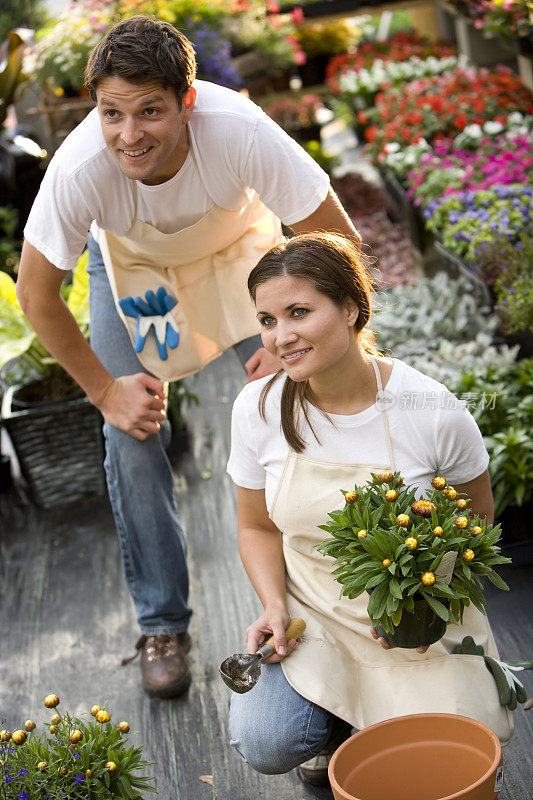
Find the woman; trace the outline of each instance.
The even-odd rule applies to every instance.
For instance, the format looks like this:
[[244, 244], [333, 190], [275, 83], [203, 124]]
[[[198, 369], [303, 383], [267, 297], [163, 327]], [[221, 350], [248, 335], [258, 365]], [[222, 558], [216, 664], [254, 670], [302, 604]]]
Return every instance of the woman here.
[[[351, 726], [361, 728], [395, 715], [433, 711], [466, 714], [488, 723], [505, 742], [512, 734], [512, 714], [500, 706], [495, 684], [481, 657], [451, 654], [468, 633], [492, 655], [498, 655], [486, 618], [473, 607], [466, 608], [463, 625], [449, 625], [446, 636], [434, 645], [416, 651], [391, 648], [373, 631], [366, 611], [367, 597], [339, 599], [339, 588], [331, 575], [331, 562], [314, 548], [326, 536], [317, 526], [325, 522], [329, 511], [345, 504], [340, 491], [369, 480], [371, 472], [400, 471], [405, 483], [426, 491], [437, 473], [471, 498], [473, 512], [493, 521], [493, 502], [487, 468], [489, 458], [477, 425], [467, 410], [443, 386], [400, 361], [380, 356], [366, 327], [370, 314], [370, 283], [361, 254], [344, 238], [328, 234], [305, 234], [279, 244], [266, 253], [249, 276], [248, 287], [261, 325], [263, 345], [281, 363], [278, 375], [249, 383], [235, 400], [232, 423], [232, 448], [227, 470], [237, 485], [240, 556], [265, 611], [246, 631], [247, 650], [254, 653], [272, 631], [277, 652], [263, 668], [260, 683], [249, 694], [233, 696], [230, 715], [232, 745], [253, 768], [266, 773], [285, 772], [325, 750], [332, 751], [350, 732]], [[308, 626], [298, 650], [295, 641], [285, 642], [284, 630], [293, 616], [301, 616]], [[301, 776], [314, 781], [312, 764], [302, 767]], [[320, 765], [318, 779], [326, 773]]]

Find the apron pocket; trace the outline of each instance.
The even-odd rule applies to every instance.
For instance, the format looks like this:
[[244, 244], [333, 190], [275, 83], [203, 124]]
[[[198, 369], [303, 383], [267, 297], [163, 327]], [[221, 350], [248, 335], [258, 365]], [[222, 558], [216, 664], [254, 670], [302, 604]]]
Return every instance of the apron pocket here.
[[430, 712], [457, 714], [473, 718], [489, 726], [498, 736], [503, 744], [510, 740], [513, 730], [512, 713], [500, 705], [496, 684], [483, 659], [477, 656], [459, 655], [447, 655], [431, 659], [423, 658], [420, 662], [410, 661], [388, 665], [360, 664], [361, 720], [365, 727], [391, 717]]

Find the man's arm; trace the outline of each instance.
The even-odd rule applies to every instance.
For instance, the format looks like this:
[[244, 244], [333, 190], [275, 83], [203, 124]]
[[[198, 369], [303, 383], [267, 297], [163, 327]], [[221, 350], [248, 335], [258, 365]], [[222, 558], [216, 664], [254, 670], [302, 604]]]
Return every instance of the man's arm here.
[[303, 220], [290, 226], [297, 235], [306, 233], [317, 232], [323, 232], [338, 233], [350, 239], [354, 244], [359, 245], [362, 240], [360, 235], [355, 228], [332, 188], [331, 186], [325, 199], [315, 211]]
[[60, 288], [66, 272], [54, 266], [34, 247], [26, 241], [23, 246], [17, 283], [17, 296], [23, 311], [42, 343], [84, 390], [91, 401], [111, 424], [142, 440], [152, 433], [157, 432], [164, 415], [165, 400], [162, 382], [151, 376], [141, 373], [115, 380], [98, 359], [83, 335], [60, 293]]

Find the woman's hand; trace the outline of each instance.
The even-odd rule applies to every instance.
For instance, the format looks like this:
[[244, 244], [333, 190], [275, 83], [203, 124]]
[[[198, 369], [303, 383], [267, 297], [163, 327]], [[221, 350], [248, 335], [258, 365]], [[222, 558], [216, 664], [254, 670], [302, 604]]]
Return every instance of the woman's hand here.
[[[382, 648], [386, 650], [394, 649], [393, 645], [388, 644], [384, 637], [379, 637], [374, 627], [370, 627], [370, 631], [373, 638], [378, 641]], [[428, 646], [420, 647], [416, 648], [416, 652], [423, 654], [428, 650]]]
[[290, 622], [290, 616], [286, 608], [282, 607], [278, 607], [270, 609], [267, 607], [262, 615], [246, 629], [246, 641], [247, 653], [255, 653], [273, 633], [276, 653], [269, 658], [265, 660], [265, 663], [275, 663], [280, 661], [297, 647], [297, 642], [294, 638], [286, 642], [285, 632]]

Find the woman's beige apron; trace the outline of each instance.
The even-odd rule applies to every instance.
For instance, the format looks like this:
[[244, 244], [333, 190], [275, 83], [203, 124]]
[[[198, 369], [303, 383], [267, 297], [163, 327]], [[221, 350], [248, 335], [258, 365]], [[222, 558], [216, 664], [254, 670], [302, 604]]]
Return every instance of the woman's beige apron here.
[[[347, 490], [370, 479], [371, 472], [394, 471], [393, 454], [386, 411], [381, 410], [390, 463], [365, 463], [341, 464], [319, 461], [289, 451], [270, 515], [283, 536], [289, 614], [306, 620], [307, 628], [299, 648], [281, 663], [288, 682], [303, 696], [360, 729], [392, 717], [427, 712], [456, 713], [474, 718], [490, 726], [505, 744], [513, 733], [512, 712], [500, 705], [496, 685], [482, 657], [451, 654], [454, 647], [468, 634], [493, 657], [498, 658], [498, 652], [486, 617], [473, 607], [466, 608], [462, 627], [451, 623], [444, 638], [432, 645], [425, 654], [398, 648], [386, 651], [371, 636], [366, 593], [355, 599], [339, 598], [341, 586], [331, 577], [332, 560], [314, 549], [328, 535], [316, 526], [327, 521], [327, 512], [345, 506], [340, 488]], [[377, 365], [373, 362], [380, 394], [382, 385]]]
[[118, 303], [119, 298], [144, 296], [148, 289], [155, 291], [161, 286], [178, 301], [171, 313], [179, 330], [180, 341], [177, 349], [169, 350], [166, 362], [160, 358], [153, 329], [148, 335], [142, 351], [137, 354], [142, 366], [162, 380], [175, 380], [198, 371], [232, 345], [260, 332], [259, 325], [247, 289], [247, 279], [251, 270], [265, 252], [282, 239], [280, 222], [276, 216], [262, 204], [255, 192], [247, 193], [247, 202], [238, 211], [228, 211], [217, 205], [195, 224], [173, 234], [165, 234], [136, 218], [137, 187], [133, 182], [135, 211], [133, 224], [125, 236], [118, 236], [106, 231], [100, 231], [99, 242], [118, 313], [125, 325], [133, 344], [137, 325], [136, 319], [125, 315]]

